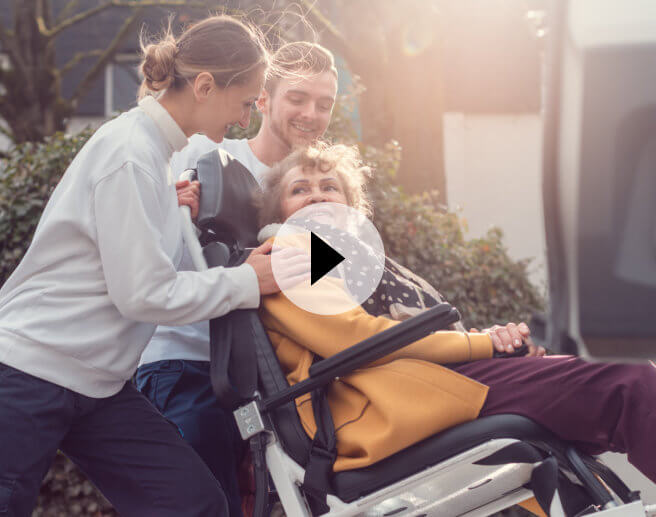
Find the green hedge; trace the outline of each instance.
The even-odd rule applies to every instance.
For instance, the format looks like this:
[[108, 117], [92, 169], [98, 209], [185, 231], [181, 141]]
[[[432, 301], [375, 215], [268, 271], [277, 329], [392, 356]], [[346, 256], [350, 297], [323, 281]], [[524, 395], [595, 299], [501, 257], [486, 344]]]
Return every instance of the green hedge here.
[[111, 505], [79, 469], [62, 454], [57, 454], [49, 471], [43, 480], [36, 507], [32, 513], [32, 517], [70, 517], [74, 516], [101, 517], [114, 517], [118, 515]]
[[60, 133], [48, 138], [44, 142], [38, 143], [28, 142], [11, 148], [0, 160], [0, 233], [3, 237], [0, 242], [0, 285], [2, 285], [20, 261], [30, 242], [41, 214], [46, 203], [64, 171], [77, 152], [92, 134], [91, 130], [87, 130], [75, 136], [66, 136]]

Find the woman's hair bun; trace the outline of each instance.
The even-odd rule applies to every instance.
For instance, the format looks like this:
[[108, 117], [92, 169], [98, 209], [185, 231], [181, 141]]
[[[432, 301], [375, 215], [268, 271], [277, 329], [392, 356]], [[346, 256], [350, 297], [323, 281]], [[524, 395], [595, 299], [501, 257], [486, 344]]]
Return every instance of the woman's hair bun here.
[[226, 88], [233, 84], [244, 84], [257, 74], [263, 75], [269, 63], [269, 55], [264, 38], [257, 30], [227, 15], [209, 16], [190, 26], [178, 37], [174, 37], [170, 22], [164, 33], [155, 40], [146, 41], [147, 37], [143, 31], [141, 35], [141, 46], [143, 57], [141, 68], [143, 78], [138, 99], [167, 90], [178, 90], [192, 83], [199, 73], [207, 73], [211, 74], [217, 87]]
[[141, 66], [141, 70], [144, 76], [144, 85], [146, 89], [152, 92], [157, 92], [165, 90], [173, 83], [175, 75], [175, 59], [178, 51], [175, 39], [170, 33], [167, 37], [156, 43], [149, 44], [142, 47], [144, 58]]

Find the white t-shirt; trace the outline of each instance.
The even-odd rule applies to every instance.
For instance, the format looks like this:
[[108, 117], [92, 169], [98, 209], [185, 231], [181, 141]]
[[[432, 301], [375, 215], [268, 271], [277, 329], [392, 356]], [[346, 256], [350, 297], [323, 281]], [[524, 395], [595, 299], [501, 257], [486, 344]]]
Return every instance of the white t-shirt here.
[[[170, 326], [162, 325], [158, 326], [150, 342], [141, 356], [140, 365], [157, 361], [175, 359], [209, 361], [210, 357], [209, 346], [209, 321], [203, 321], [183, 326]], [[217, 148], [216, 143], [203, 135], [194, 135], [189, 140], [189, 144], [180, 152], [174, 154], [171, 161], [171, 167], [174, 177], [178, 177], [184, 170], [195, 167], [198, 160], [201, 156]], [[259, 182], [262, 174], [270, 168], [263, 163], [253, 154], [247, 139], [224, 139], [218, 146], [228, 152], [243, 164]], [[194, 270], [193, 262], [186, 246], [184, 246], [184, 251], [177, 265], [179, 271]]]
[[140, 356], [159, 323], [182, 325], [217, 317], [237, 308], [256, 308], [259, 304], [259, 288], [254, 270], [248, 265], [231, 268], [212, 268], [203, 272], [175, 271], [183, 253], [177, 197], [167, 174], [169, 158], [187, 143], [185, 135], [167, 111], [153, 97], [147, 97], [135, 108], [100, 127], [73, 160], [47, 203], [30, 246], [19, 265], [0, 290], [0, 362], [37, 377], [91, 397], [108, 397], [118, 392], [134, 373]]
[[259, 181], [263, 173], [267, 171], [269, 167], [260, 161], [253, 152], [248, 142], [248, 139], [224, 139], [221, 143], [217, 144], [204, 135], [196, 134], [191, 137], [187, 146], [179, 152], [174, 153], [171, 160], [171, 169], [175, 177], [179, 177], [184, 170], [191, 168], [195, 168], [198, 160], [201, 156], [216, 149], [217, 147], [226, 151], [235, 158], [247, 168], [255, 178]]

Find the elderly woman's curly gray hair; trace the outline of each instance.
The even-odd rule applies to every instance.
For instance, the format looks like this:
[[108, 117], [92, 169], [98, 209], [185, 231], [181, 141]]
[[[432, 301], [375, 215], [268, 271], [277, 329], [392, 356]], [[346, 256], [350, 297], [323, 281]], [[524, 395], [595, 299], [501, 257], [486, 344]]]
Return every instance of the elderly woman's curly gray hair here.
[[367, 216], [371, 216], [371, 205], [366, 193], [366, 183], [371, 174], [371, 169], [363, 164], [357, 147], [338, 144], [333, 146], [323, 142], [318, 142], [310, 146], [297, 149], [263, 175], [261, 183], [261, 189], [256, 195], [255, 202], [258, 212], [260, 225], [264, 226], [271, 223], [284, 223], [282, 213], [282, 181], [286, 173], [299, 165], [305, 170], [314, 170], [324, 173], [332, 171], [336, 174], [343, 188], [348, 206], [359, 210]]

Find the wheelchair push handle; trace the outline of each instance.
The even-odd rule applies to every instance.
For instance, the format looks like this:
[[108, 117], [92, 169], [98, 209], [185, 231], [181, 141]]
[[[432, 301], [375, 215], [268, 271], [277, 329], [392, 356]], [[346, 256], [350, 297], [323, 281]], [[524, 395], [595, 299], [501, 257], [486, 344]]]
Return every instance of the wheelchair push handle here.
[[[204, 271], [208, 269], [207, 263], [203, 255], [202, 249], [195, 230], [191, 215], [190, 207], [185, 205], [179, 207], [183, 237], [184, 241], [189, 249], [193, 264], [197, 271]], [[196, 169], [186, 169], [180, 177], [181, 181], [187, 180], [191, 182], [197, 180]]]

